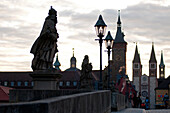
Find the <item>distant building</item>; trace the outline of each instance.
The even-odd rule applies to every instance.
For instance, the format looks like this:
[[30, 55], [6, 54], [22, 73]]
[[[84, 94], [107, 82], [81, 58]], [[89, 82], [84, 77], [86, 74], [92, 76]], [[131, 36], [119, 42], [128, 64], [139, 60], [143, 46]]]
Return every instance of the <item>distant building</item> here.
[[[76, 67], [76, 65], [77, 61], [75, 56], [74, 55], [74, 48], [73, 50], [73, 55], [70, 60], [70, 68], [66, 69], [66, 70], [61, 72], [62, 76], [60, 80], [59, 81], [59, 85], [58, 83], [59, 89], [78, 89], [80, 84], [80, 82], [79, 84], [81, 74], [81, 70]], [[95, 89], [98, 89], [99, 73], [99, 71], [93, 70], [92, 73], [92, 75], [94, 79], [94, 85]]]
[[156, 89], [155, 87], [156, 102], [156, 107], [159, 108], [162, 106], [164, 106], [163, 98], [166, 93], [169, 95], [170, 98], [170, 75], [168, 78], [163, 80], [159, 85]]
[[34, 84], [33, 80], [32, 82], [32, 77], [29, 76], [29, 74], [33, 73], [31, 72], [0, 72], [0, 86], [11, 87], [11, 88], [20, 89], [32, 89]]
[[[149, 97], [150, 101], [150, 108], [155, 108], [155, 91], [154, 89], [158, 86], [157, 75], [157, 62], [154, 49], [154, 44], [152, 44], [152, 48], [149, 62], [149, 76], [145, 75], [147, 74], [142, 75], [142, 66], [140, 58], [140, 54], [138, 52], [138, 48], [136, 44], [136, 46], [134, 58], [132, 63], [133, 75], [133, 84], [134, 84], [137, 91], [140, 92], [141, 92], [142, 100], [144, 101], [146, 97]], [[161, 61], [159, 67], [160, 73], [160, 77], [164, 77], [165, 76], [164, 73], [165, 73], [164, 70], [164, 66], [165, 66], [163, 62], [163, 54], [161, 54]]]

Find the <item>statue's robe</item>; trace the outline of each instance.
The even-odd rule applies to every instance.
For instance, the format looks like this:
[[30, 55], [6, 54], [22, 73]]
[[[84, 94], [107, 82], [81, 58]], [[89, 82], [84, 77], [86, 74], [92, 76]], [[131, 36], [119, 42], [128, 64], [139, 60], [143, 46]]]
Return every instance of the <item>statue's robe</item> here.
[[57, 31], [55, 27], [56, 23], [48, 17], [47, 17], [44, 23], [43, 28], [40, 34], [40, 35], [34, 43], [31, 49], [30, 53], [33, 53], [34, 55], [34, 57], [32, 63], [32, 69], [35, 70], [41, 70], [48, 69], [53, 67], [53, 59], [55, 55], [55, 54], [58, 50], [57, 51], [57, 46], [56, 42], [57, 42], [58, 35]]

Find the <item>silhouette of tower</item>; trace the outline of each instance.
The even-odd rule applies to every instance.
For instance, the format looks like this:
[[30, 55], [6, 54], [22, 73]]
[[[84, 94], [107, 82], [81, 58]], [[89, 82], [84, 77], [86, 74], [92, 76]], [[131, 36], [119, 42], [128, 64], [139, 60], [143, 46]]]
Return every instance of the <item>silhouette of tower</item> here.
[[154, 45], [152, 42], [152, 47], [151, 54], [149, 62], [149, 76], [152, 77], [157, 77], [157, 62], [154, 49]]
[[74, 55], [74, 47], [73, 50], [73, 55], [70, 60], [70, 68], [69, 68], [64, 71], [78, 71], [76, 70], [80, 71], [79, 70], [76, 66], [76, 63], [77, 61]]
[[163, 51], [161, 51], [161, 59], [159, 67], [159, 79], [165, 79], [165, 65], [163, 59]]
[[126, 72], [126, 55], [127, 47], [127, 43], [124, 39], [124, 35], [125, 36], [121, 29], [121, 25], [120, 14], [120, 9], [118, 12], [117, 30], [115, 38], [112, 49], [112, 60], [111, 75], [112, 75], [111, 80], [114, 80], [112, 81], [116, 82], [116, 75], [119, 73], [120, 67], [124, 67], [125, 69], [125, 74]]
[[141, 86], [140, 88], [141, 83], [142, 69], [141, 61], [140, 58], [140, 54], [138, 52], [138, 48], [136, 43], [136, 46], [134, 58], [132, 62], [133, 76], [133, 84], [134, 84], [137, 91], [140, 92], [141, 92]]
[[150, 104], [150, 108], [154, 108], [155, 106], [155, 90], [154, 90], [157, 86], [158, 82], [157, 81], [157, 62], [154, 49], [154, 43], [152, 43], [152, 47], [151, 54], [149, 62], [149, 94]]
[[60, 67], [61, 65], [58, 59], [58, 55], [57, 53], [55, 64], [54, 62], [55, 69], [60, 70]]

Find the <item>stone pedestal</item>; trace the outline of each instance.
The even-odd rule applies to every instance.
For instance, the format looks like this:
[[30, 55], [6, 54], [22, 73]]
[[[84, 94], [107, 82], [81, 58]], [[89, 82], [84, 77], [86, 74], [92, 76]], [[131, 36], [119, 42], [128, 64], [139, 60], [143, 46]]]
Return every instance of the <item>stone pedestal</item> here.
[[30, 75], [33, 79], [34, 84], [33, 89], [36, 90], [54, 90], [58, 89], [57, 81], [58, 81], [60, 77], [61, 79], [61, 74], [58, 73], [57, 70], [53, 69], [49, 70], [41, 70], [35, 71], [31, 74]]
[[94, 90], [93, 80], [91, 79], [84, 79], [80, 81], [80, 89], [89, 90]]

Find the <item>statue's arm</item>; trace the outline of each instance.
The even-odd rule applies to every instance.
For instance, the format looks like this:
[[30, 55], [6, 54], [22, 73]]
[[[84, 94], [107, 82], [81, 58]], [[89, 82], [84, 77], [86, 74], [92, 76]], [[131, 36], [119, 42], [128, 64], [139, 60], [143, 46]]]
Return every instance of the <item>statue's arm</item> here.
[[52, 38], [52, 40], [57, 41], [57, 38], [59, 38], [59, 36], [55, 27], [55, 26], [54, 22], [50, 21], [48, 23], [48, 27], [47, 31], [49, 34], [49, 38]]

